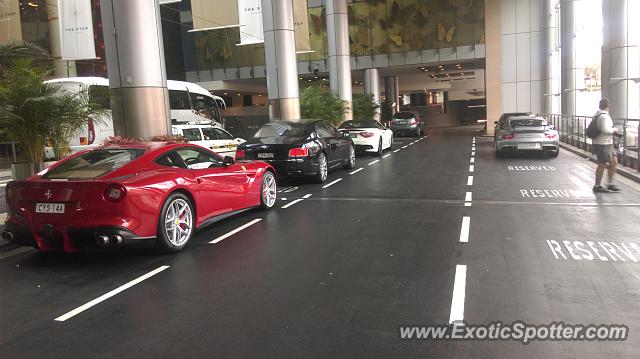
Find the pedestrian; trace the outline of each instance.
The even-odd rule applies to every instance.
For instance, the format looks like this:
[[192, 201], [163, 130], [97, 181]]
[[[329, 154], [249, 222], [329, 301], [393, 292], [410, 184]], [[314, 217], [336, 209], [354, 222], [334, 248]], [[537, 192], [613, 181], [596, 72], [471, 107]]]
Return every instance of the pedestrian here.
[[[619, 187], [614, 184], [614, 177], [617, 165], [617, 151], [614, 146], [614, 136], [620, 136], [618, 130], [613, 126], [613, 122], [609, 114], [610, 102], [608, 99], [604, 98], [599, 101], [599, 109], [592, 119], [597, 122], [597, 126], [599, 131], [598, 137], [593, 138], [593, 148], [597, 158], [597, 162], [598, 166], [596, 170], [595, 186], [593, 188], [593, 192], [599, 193], [616, 192], [620, 191]], [[608, 186], [604, 187], [601, 182], [606, 168], [608, 176]]]

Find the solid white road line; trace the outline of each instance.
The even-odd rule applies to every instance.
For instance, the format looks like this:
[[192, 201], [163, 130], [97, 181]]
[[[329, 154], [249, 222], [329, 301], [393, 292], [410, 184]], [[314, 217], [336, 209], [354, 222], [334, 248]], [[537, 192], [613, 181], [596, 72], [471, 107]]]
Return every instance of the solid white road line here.
[[475, 168], [474, 165], [470, 165], [469, 168], [469, 172], [473, 173]]
[[471, 202], [472, 200], [472, 192], [466, 192], [465, 198], [465, 202]]
[[299, 202], [303, 201], [305, 199], [296, 199], [281, 207], [281, 209], [286, 209], [290, 207]]
[[473, 185], [474, 177], [475, 176], [468, 176], [467, 186], [468, 184], [468, 186], [472, 186]]
[[73, 310], [54, 319], [56, 321], [65, 321], [70, 318], [98, 304], [143, 281], [169, 268], [169, 266], [162, 266], [131, 281], [101, 296]]
[[392, 152], [396, 153], [399, 152], [401, 149], [397, 149]]
[[470, 217], [464, 215], [461, 228], [460, 237], [459, 241], [463, 243], [467, 243], [469, 238], [470, 221]]
[[[214, 244], [219, 242], [255, 224], [259, 222], [263, 219], [257, 218], [223, 235], [209, 242], [210, 244]], [[297, 202], [293, 201], [282, 207], [283, 208], [285, 208]]]
[[466, 265], [457, 265], [455, 274], [453, 294], [452, 299], [450, 316], [449, 323], [453, 323], [455, 321], [462, 321], [464, 318], [465, 290], [466, 284]]
[[323, 186], [322, 188], [327, 188], [343, 180], [341, 179], [343, 178], [339, 178]]
[[382, 157], [383, 159], [388, 157], [391, 156], [391, 153], [389, 153], [387, 154]]
[[362, 168], [359, 168], [349, 173], [349, 175], [352, 175], [359, 172], [360, 171], [361, 171], [365, 168], [360, 167]]
[[472, 157], [471, 156], [470, 163], [475, 163], [475, 159], [476, 158]]
[[302, 197], [305, 199], [307, 199], [311, 197], [313, 195], [311, 194], [307, 194]]
[[379, 162], [380, 160], [379, 159], [374, 161], [373, 161], [368, 164], [370, 166], [374, 164]]

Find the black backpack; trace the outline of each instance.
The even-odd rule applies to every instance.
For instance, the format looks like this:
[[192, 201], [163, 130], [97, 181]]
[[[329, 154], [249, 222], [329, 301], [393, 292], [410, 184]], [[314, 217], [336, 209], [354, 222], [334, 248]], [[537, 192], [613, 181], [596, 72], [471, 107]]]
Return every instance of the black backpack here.
[[592, 120], [587, 128], [586, 127], [585, 133], [588, 138], [593, 138], [591, 139], [598, 137], [600, 134], [600, 130], [598, 124], [598, 119], [600, 115], [601, 114], [597, 114], [593, 116]]

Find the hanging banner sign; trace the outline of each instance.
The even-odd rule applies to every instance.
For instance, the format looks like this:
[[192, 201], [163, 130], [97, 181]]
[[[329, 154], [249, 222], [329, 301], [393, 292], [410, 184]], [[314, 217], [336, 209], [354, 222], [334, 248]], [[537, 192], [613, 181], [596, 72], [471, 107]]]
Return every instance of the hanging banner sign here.
[[240, 39], [241, 41], [239, 45], [246, 45], [260, 43], [264, 42], [263, 24], [262, 17], [261, 0], [238, 0], [238, 16], [240, 27]]
[[192, 15], [193, 23], [193, 29], [188, 31], [190, 32], [210, 30], [227, 28], [239, 26], [238, 15], [238, 3], [234, 0], [191, 0]]
[[295, 48], [297, 53], [306, 53], [311, 52], [309, 33], [308, 13], [307, 0], [293, 0], [294, 29], [295, 35]]
[[9, 42], [22, 40], [21, 21], [20, 17], [19, 0], [0, 0], [0, 44], [8, 43]]
[[60, 30], [61, 60], [77, 60], [96, 59], [92, 16], [91, 7], [91, 0], [58, 0], [58, 7]]

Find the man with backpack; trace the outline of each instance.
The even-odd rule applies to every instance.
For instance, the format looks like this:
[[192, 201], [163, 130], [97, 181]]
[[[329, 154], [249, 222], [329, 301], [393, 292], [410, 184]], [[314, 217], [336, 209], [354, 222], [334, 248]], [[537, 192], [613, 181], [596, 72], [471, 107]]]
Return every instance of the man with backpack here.
[[[614, 146], [614, 136], [620, 136], [616, 128], [613, 127], [613, 122], [609, 114], [610, 102], [608, 99], [604, 98], [599, 101], [599, 110], [594, 116], [592, 120], [595, 124], [588, 126], [592, 128], [587, 129], [589, 137], [592, 137], [593, 149], [597, 157], [597, 164], [595, 185], [592, 192], [598, 193], [619, 192], [619, 187], [615, 185], [613, 181], [616, 170], [617, 162], [617, 151]], [[608, 179], [608, 186], [606, 187], [601, 184], [605, 169], [607, 169]]]

